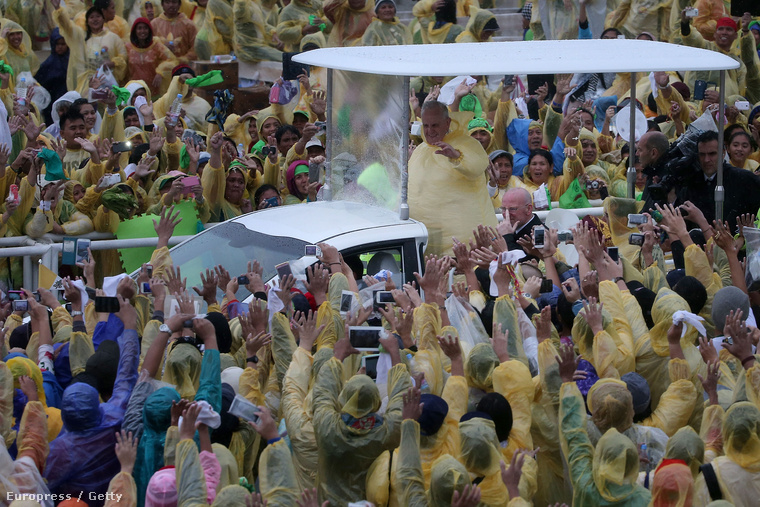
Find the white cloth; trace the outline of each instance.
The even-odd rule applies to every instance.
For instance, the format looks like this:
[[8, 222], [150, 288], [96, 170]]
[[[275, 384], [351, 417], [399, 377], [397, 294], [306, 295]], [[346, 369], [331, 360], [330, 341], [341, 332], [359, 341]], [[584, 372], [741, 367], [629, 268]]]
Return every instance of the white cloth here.
[[105, 277], [103, 283], [103, 291], [107, 297], [116, 297], [117, 293], [117, 288], [120, 281], [124, 278], [128, 278], [130, 276], [125, 273], [120, 274], [112, 277]]
[[470, 76], [459, 76], [452, 79], [441, 87], [438, 101], [450, 106], [455, 101], [455, 93], [456, 87], [464, 81], [465, 81], [468, 86], [478, 82]]
[[[194, 403], [201, 406], [201, 410], [197, 418], [195, 425], [197, 429], [200, 424], [204, 424], [210, 428], [215, 429], [219, 427], [221, 423], [221, 419], [220, 414], [215, 411], [208, 402], [202, 400], [194, 402]], [[178, 426], [182, 425], [183, 418], [180, 415]]]
[[[674, 326], [680, 323], [689, 324], [697, 330], [701, 336], [706, 336], [706, 329], [702, 323], [704, 319], [690, 312], [682, 310], [674, 313], [672, 318], [672, 322]], [[681, 337], [685, 336], [687, 330], [687, 326], [683, 326]]]
[[79, 290], [81, 299], [81, 306], [83, 310], [89, 301], [89, 297], [86, 291], [86, 286], [82, 280], [75, 280], [70, 283]]
[[[501, 253], [502, 263], [516, 265], [520, 259], [526, 257], [525, 251], [521, 250], [514, 250]], [[498, 288], [494, 280], [494, 276], [498, 267], [498, 263], [499, 259], [491, 261], [489, 268], [489, 271], [491, 282], [489, 290], [489, 294], [493, 297], [498, 297]]]
[[0, 145], [4, 145], [8, 147], [8, 148], [12, 148], [12, 140], [8, 123], [7, 118], [8, 118], [8, 114], [7, 110], [1, 100], [0, 103]]

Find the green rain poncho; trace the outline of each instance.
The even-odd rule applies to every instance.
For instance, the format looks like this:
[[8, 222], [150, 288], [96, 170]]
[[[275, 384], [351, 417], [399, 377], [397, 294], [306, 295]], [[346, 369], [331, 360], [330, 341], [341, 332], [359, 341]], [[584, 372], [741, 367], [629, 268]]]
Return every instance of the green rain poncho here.
[[148, 396], [143, 407], [143, 433], [139, 441], [136, 461], [133, 473], [138, 492], [139, 505], [144, 505], [145, 494], [151, 477], [158, 470], [164, 466], [164, 445], [166, 438], [166, 433], [171, 424], [171, 410], [172, 402], [179, 402], [181, 398], [178, 392], [170, 387], [162, 387]]
[[632, 507], [643, 507], [648, 505], [651, 498], [649, 491], [636, 484], [639, 465], [638, 453], [632, 441], [612, 428], [601, 438], [595, 449], [591, 444], [586, 433], [586, 412], [583, 398], [575, 382], [562, 384], [560, 395], [560, 435], [563, 452], [567, 459], [569, 472], [573, 487], [573, 505], [582, 506], [624, 505]]
[[318, 485], [320, 498], [330, 500], [331, 504], [342, 505], [365, 497], [365, 482], [368, 469], [382, 452], [398, 446], [401, 420], [402, 396], [411, 385], [409, 372], [402, 363], [393, 367], [388, 371], [388, 406], [382, 417], [376, 413], [382, 403], [376, 384], [368, 377], [361, 374], [353, 377], [343, 385], [343, 364], [334, 358], [326, 362], [320, 370], [313, 388], [314, 426], [318, 449]]
[[270, 46], [271, 38], [267, 31], [264, 15], [258, 3], [247, 0], [235, 0], [233, 4], [233, 13], [235, 28], [234, 38], [233, 38], [235, 53], [242, 61], [255, 63], [261, 61], [282, 61], [282, 52]]

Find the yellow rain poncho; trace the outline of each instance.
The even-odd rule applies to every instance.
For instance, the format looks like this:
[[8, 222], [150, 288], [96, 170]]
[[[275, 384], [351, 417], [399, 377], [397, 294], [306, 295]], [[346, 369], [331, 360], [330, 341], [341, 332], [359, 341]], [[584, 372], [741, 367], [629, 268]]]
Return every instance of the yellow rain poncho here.
[[332, 27], [332, 23], [324, 17], [321, 0], [311, 0], [307, 1], [295, 0], [284, 7], [279, 15], [279, 23], [276, 28], [277, 36], [285, 45], [285, 51], [297, 51], [300, 47], [301, 40], [303, 37], [302, 30], [309, 22], [309, 17], [313, 15], [323, 20], [326, 26], [324, 32], [328, 35]]
[[242, 166], [233, 166], [231, 169], [225, 170], [221, 167], [213, 167], [210, 162], [204, 169], [201, 178], [203, 189], [204, 198], [209, 201], [209, 205], [211, 216], [210, 221], [219, 222], [242, 215], [241, 207], [230, 202], [225, 198], [226, 182], [227, 177], [231, 171], [238, 171], [246, 180], [247, 176]]
[[490, 11], [483, 9], [479, 9], [474, 15], [470, 17], [465, 30], [457, 36], [456, 41], [458, 43], [467, 43], [486, 42], [490, 41], [490, 37], [485, 41], [482, 40], [482, 34], [484, 26], [490, 21], [495, 20], [495, 16]]
[[[457, 0], [457, 17], [461, 17], [474, 16], [476, 12], [480, 8], [476, 0]], [[413, 15], [418, 18], [422, 18], [434, 16], [433, 4], [435, 3], [435, 0], [423, 0], [415, 3], [413, 10]]]
[[[726, 455], [718, 457], [711, 463], [717, 477], [724, 499], [739, 507], [755, 506], [760, 495], [760, 409], [748, 402], [740, 402], [733, 405], [726, 413], [723, 429], [724, 448]], [[695, 505], [706, 505], [711, 499], [703, 475], [699, 475], [696, 482]]]
[[136, 485], [131, 474], [124, 472], [119, 472], [109, 483], [107, 500], [104, 504], [104, 507], [133, 506], [137, 505], [137, 494]]
[[561, 425], [560, 436], [563, 452], [567, 459], [570, 477], [573, 485], [573, 505], [592, 505], [615, 504], [637, 507], [647, 506], [652, 496], [647, 490], [636, 484], [639, 462], [637, 449], [633, 442], [612, 427], [599, 441], [595, 449], [591, 444], [585, 431], [586, 417], [584, 400], [575, 382], [563, 384], [560, 391], [560, 417]]
[[[460, 443], [459, 420], [467, 410], [468, 390], [465, 378], [461, 376], [451, 376], [446, 383], [442, 396], [449, 408], [442, 425], [434, 435], [419, 435], [418, 455], [421, 460], [420, 468], [422, 476], [422, 485], [424, 489], [431, 489], [434, 472], [434, 464], [446, 456], [459, 456]], [[400, 447], [394, 450], [392, 460], [390, 453], [384, 452], [373, 464], [367, 476], [367, 488], [368, 500], [380, 505], [387, 503], [391, 506], [404, 505], [398, 503], [398, 495], [403, 494], [404, 488], [400, 483], [403, 479], [399, 473], [399, 455], [403, 456], [405, 450], [403, 440]], [[383, 500], [384, 496], [389, 496], [389, 502]]]
[[334, 24], [328, 38], [328, 45], [331, 47], [342, 47], [351, 46], [359, 44], [366, 29], [370, 24], [374, 17], [374, 10], [375, 4], [374, 0], [366, 0], [363, 6], [358, 9], [353, 9], [350, 5], [347, 0], [330, 0], [324, 4], [325, 17]]
[[470, 477], [465, 467], [450, 455], [445, 454], [435, 460], [431, 465], [431, 480], [429, 490], [425, 488], [422, 471], [422, 463], [419, 451], [420, 427], [416, 421], [410, 419], [402, 421], [401, 430], [401, 443], [397, 473], [399, 485], [398, 497], [401, 505], [412, 507], [437, 507], [450, 506], [454, 491], [462, 492], [465, 486], [470, 483]]
[[48, 492], [46, 483], [39, 471], [44, 469], [49, 452], [49, 447], [45, 436], [47, 432], [45, 413], [41, 402], [30, 402], [25, 406], [19, 427], [17, 442], [18, 450], [15, 462], [4, 447], [0, 447], [0, 493], [4, 499], [8, 499], [13, 494], [25, 493], [40, 494]]
[[43, 386], [43, 381], [42, 374], [37, 364], [25, 357], [15, 357], [7, 361], [7, 365], [13, 375], [14, 387], [19, 389], [19, 377], [26, 376], [30, 378], [35, 382], [38, 400], [42, 405], [48, 420], [47, 424], [48, 434], [48, 441], [55, 439], [61, 430], [63, 426], [60, 409], [53, 407], [47, 407], [46, 398]]
[[385, 22], [375, 17], [367, 28], [362, 36], [361, 45], [368, 46], [401, 45], [412, 43], [412, 37], [408, 27], [402, 23], [396, 18], [391, 22]]
[[[745, 43], [750, 46], [754, 46], [754, 37], [739, 37], [739, 44], [735, 44], [730, 52], [723, 52], [714, 42], [706, 41], [702, 36], [697, 29], [692, 28], [688, 36], [683, 37], [683, 45], [715, 51], [731, 57], [741, 64], [738, 69], [726, 70], [726, 85], [725, 93], [726, 97], [733, 95], [737, 95], [746, 96], [747, 90], [747, 80], [748, 70], [741, 58], [741, 46]], [[705, 80], [708, 82], [720, 83], [719, 71], [689, 71], [684, 76], [684, 83], [693, 83], [698, 79]], [[679, 30], [678, 35], [681, 35]]]
[[533, 5], [530, 27], [533, 31], [535, 40], [569, 40], [577, 39], [578, 35], [578, 28], [577, 24], [578, 14], [578, 9], [574, 2], [569, 10], [563, 1], [559, 0], [534, 0]]
[[39, 60], [32, 48], [30, 37], [20, 25], [12, 21], [6, 20], [1, 24], [2, 30], [8, 30], [8, 35], [21, 32], [23, 35], [22, 41], [18, 48], [12, 47], [8, 41], [8, 37], [0, 39], [0, 58], [14, 70], [15, 76], [22, 72], [29, 72], [34, 75], [40, 67]]
[[[658, 462], [664, 454], [668, 438], [666, 434], [658, 428], [632, 423], [634, 414], [632, 397], [625, 383], [619, 380], [606, 378], [598, 380], [590, 389], [587, 396], [587, 404], [592, 415], [587, 424], [587, 430], [589, 441], [596, 446], [606, 432], [612, 428], [630, 440], [633, 444], [647, 443], [648, 451], [654, 462]], [[686, 417], [681, 416], [681, 420], [688, 420], [688, 412]]]
[[488, 392], [492, 392], [493, 388], [493, 373], [500, 363], [491, 345], [486, 343], [481, 343], [473, 347], [465, 362], [465, 376], [469, 386]]
[[690, 426], [685, 426], [677, 431], [673, 436], [669, 438], [665, 453], [665, 459], [678, 459], [682, 460], [688, 465], [693, 477], [696, 478], [700, 472], [699, 467], [705, 462], [705, 444], [699, 435]]
[[505, 505], [509, 498], [506, 487], [501, 478], [500, 470], [501, 452], [493, 421], [476, 417], [459, 424], [461, 442], [460, 447], [460, 460], [471, 475], [482, 480], [479, 484], [481, 491], [481, 505]]
[[620, 374], [616, 367], [619, 362], [618, 355], [618, 345], [621, 341], [618, 336], [611, 315], [605, 308], [602, 312], [602, 318], [603, 330], [594, 335], [586, 320], [583, 310], [576, 315], [572, 330], [573, 341], [581, 356], [592, 364], [596, 370], [600, 378], [619, 378]]
[[[196, 38], [197, 30], [195, 23], [187, 18], [181, 11], [175, 18], [169, 18], [163, 13], [152, 20], [151, 24], [154, 31], [154, 36], [160, 43], [164, 44], [170, 41], [176, 49], [174, 51], [175, 57], [182, 62], [194, 60], [196, 56], [194, 48], [194, 43]], [[215, 53], [218, 54], [226, 54], [224, 53]]]
[[301, 491], [296, 478], [289, 447], [283, 438], [266, 447], [260, 456], [259, 467], [259, 477], [261, 493], [266, 500], [268, 506], [277, 507], [286, 507], [295, 505], [300, 498]]
[[[496, 226], [496, 219], [486, 186], [484, 172], [490, 160], [479, 142], [468, 135], [466, 128], [470, 113], [452, 113], [450, 131], [442, 140], [461, 153], [461, 158], [454, 160], [435, 153], [439, 148], [425, 142], [415, 149], [409, 161], [409, 204], [411, 217], [421, 221], [426, 225], [429, 235], [428, 252], [439, 255], [452, 252], [451, 236], [464, 241], [472, 237], [472, 230], [479, 225]], [[444, 196], [457, 194], [458, 200], [450, 200]], [[468, 202], [466, 207], [460, 206], [461, 202]]]
[[[310, 382], [312, 375], [312, 363], [316, 361], [314, 357], [299, 346], [294, 352], [283, 382], [283, 388], [281, 400], [282, 414], [284, 418], [293, 450], [293, 457], [296, 476], [301, 489], [315, 487], [317, 471], [317, 448], [312, 421]], [[331, 350], [322, 348], [316, 355], [329, 357]]]
[[612, 27], [617, 28], [629, 39], [634, 39], [643, 32], [648, 32], [654, 35], [657, 40], [668, 41], [670, 37], [670, 32], [668, 24], [672, 0], [660, 0], [656, 1], [646, 0], [621, 0], [618, 6], [609, 16], [605, 27]]
[[[556, 201], [565, 193], [576, 178], [584, 173], [584, 168], [580, 158], [576, 155], [575, 157], [566, 157], [565, 162], [566, 166], [562, 175], [558, 176], [550, 175], [545, 183], [547, 189], [549, 190], [552, 201]], [[523, 170], [523, 183], [521, 186], [532, 193], [539, 189], [540, 184], [534, 181], [531, 176], [530, 166], [528, 164]]]
[[83, 96], [87, 96], [89, 88], [89, 81], [96, 71], [94, 56], [95, 52], [100, 52], [103, 47], [107, 48], [110, 59], [116, 66], [112, 70], [114, 77], [119, 84], [123, 82], [127, 72], [127, 57], [124, 42], [115, 34], [106, 29], [97, 34], [93, 34], [86, 40], [86, 31], [75, 25], [64, 8], [59, 8], [53, 12], [53, 18], [58, 26], [70, 49], [69, 61], [67, 75], [67, 86], [69, 90], [76, 90]]
[[178, 392], [183, 399], [193, 400], [199, 385], [202, 357], [200, 352], [194, 346], [186, 344], [178, 344], [170, 350], [167, 355], [162, 381], [175, 385]]
[[264, 15], [258, 3], [247, 0], [235, 0], [233, 4], [233, 13], [235, 28], [233, 42], [235, 53], [242, 61], [255, 63], [261, 61], [275, 61], [280, 62], [282, 58], [282, 52], [271, 46], [272, 40], [271, 34], [266, 25]]
[[688, 466], [678, 463], [674, 463], [660, 468], [655, 472], [652, 484], [652, 505], [659, 507], [686, 507], [691, 506], [694, 492], [694, 479]]
[[388, 404], [385, 413], [381, 416], [375, 412], [380, 408], [381, 401], [377, 387], [369, 377], [362, 375], [353, 376], [344, 386], [343, 364], [334, 358], [326, 362], [320, 371], [313, 389], [314, 427], [319, 452], [318, 483], [320, 498], [330, 500], [331, 504], [339, 505], [365, 497], [365, 483], [367, 471], [375, 459], [384, 451], [396, 447], [399, 442], [399, 428], [401, 421], [402, 395], [411, 385], [409, 373], [404, 365], [395, 365], [388, 373]]

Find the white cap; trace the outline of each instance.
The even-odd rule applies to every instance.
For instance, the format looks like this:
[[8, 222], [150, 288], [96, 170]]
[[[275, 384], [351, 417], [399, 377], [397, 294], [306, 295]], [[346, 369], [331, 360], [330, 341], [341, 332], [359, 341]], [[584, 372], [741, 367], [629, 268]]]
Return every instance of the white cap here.
[[307, 142], [305, 146], [306, 150], [307, 149], [312, 146], [320, 146], [318, 147], [324, 148], [324, 146], [320, 140], [316, 137], [312, 137], [312, 139]]

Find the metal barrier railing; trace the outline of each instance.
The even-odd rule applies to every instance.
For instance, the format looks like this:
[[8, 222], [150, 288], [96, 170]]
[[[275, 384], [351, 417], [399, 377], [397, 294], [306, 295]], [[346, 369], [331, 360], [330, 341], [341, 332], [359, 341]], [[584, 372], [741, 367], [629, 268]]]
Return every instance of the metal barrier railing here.
[[[38, 283], [38, 271], [34, 268], [39, 262], [57, 273], [58, 267], [58, 256], [62, 249], [63, 235], [46, 234], [39, 238], [31, 238], [27, 236], [0, 237], [0, 258], [23, 257], [23, 287], [28, 288], [36, 288]], [[103, 250], [153, 247], [157, 246], [158, 238], [115, 239], [114, 234], [94, 232], [77, 236], [77, 238], [91, 239], [90, 249], [94, 250]], [[604, 209], [600, 206], [594, 207], [569, 210], [581, 218], [588, 215], [597, 216], [603, 215]], [[193, 236], [173, 236], [169, 241], [169, 246], [174, 246]], [[544, 221], [549, 211], [535, 211], [536, 215]], [[497, 220], [502, 221], [502, 214], [496, 213]], [[558, 203], [551, 203], [556, 208]]]
[[[58, 269], [58, 256], [62, 249], [63, 235], [46, 234], [39, 238], [34, 239], [24, 236], [0, 238], [0, 258], [23, 257], [23, 286], [28, 289], [37, 288], [38, 284], [38, 270], [34, 267], [40, 263], [57, 273]], [[91, 240], [90, 248], [94, 251], [99, 250], [126, 249], [134, 248], [155, 247], [158, 242], [158, 238], [114, 239], [114, 235], [109, 233], [88, 233], [77, 237]], [[169, 241], [170, 248], [193, 236], [173, 236]]]

